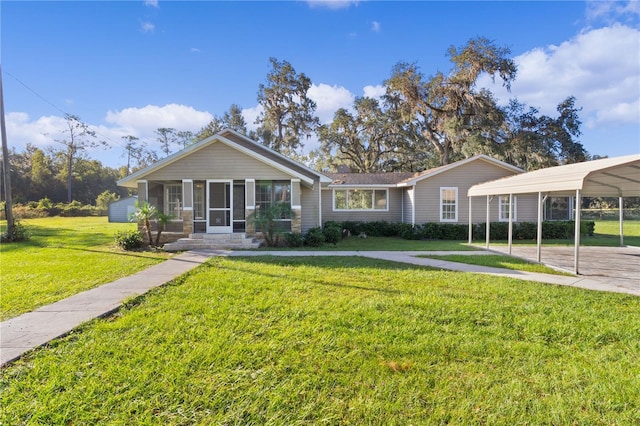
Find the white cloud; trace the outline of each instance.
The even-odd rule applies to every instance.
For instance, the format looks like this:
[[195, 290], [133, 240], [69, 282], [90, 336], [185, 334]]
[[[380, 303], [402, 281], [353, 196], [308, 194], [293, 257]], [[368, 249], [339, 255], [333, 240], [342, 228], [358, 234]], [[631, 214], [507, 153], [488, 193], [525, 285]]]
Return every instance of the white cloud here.
[[347, 8], [353, 5], [357, 5], [359, 1], [347, 0], [307, 0], [308, 5], [313, 8], [322, 8], [322, 7], [334, 10], [337, 10]]
[[354, 95], [350, 91], [343, 87], [334, 85], [334, 86], [322, 83], [320, 85], [312, 84], [308, 91], [308, 95], [317, 105], [316, 113], [322, 123], [326, 123], [331, 121], [335, 112], [340, 108], [351, 108], [354, 99]]
[[141, 23], [141, 30], [146, 33], [151, 32], [153, 32], [155, 29], [155, 25], [152, 23], [147, 21]]
[[586, 2], [587, 7], [586, 14], [588, 21], [602, 20], [612, 22], [619, 21], [625, 18], [637, 18], [640, 14], [640, 4], [638, 0], [614, 1], [591, 0]]
[[512, 93], [508, 94], [497, 82], [494, 86], [488, 77], [481, 79], [480, 86], [489, 87], [504, 104], [512, 96], [531, 106], [538, 107], [543, 114], [556, 115], [556, 105], [570, 95], [577, 97], [577, 106], [583, 108], [580, 114], [582, 121], [589, 127], [599, 123], [605, 124], [618, 123], [640, 123], [639, 95], [640, 91], [640, 31], [623, 25], [614, 25], [609, 27], [584, 31], [573, 38], [557, 46], [553, 45], [532, 50], [514, 58], [518, 66], [518, 75], [512, 86]]
[[158, 8], [159, 7], [158, 0], [144, 0], [144, 4], [147, 6], [154, 7]]
[[152, 134], [158, 128], [164, 127], [175, 128], [179, 130], [198, 130], [209, 122], [214, 117], [208, 112], [195, 110], [193, 107], [179, 104], [169, 104], [162, 106], [148, 105], [142, 108], [130, 107], [117, 112], [108, 111], [105, 119], [107, 123], [112, 123], [118, 127], [132, 130], [131, 134], [136, 136]]
[[381, 26], [380, 22], [376, 21], [373, 21], [371, 26], [371, 30], [375, 32], [379, 32], [381, 30]]
[[255, 123], [258, 117], [264, 110], [261, 104], [251, 108], [246, 108], [242, 110], [242, 115], [245, 121], [248, 130], [256, 130], [258, 126]]
[[365, 97], [367, 97], [376, 99], [380, 100], [385, 93], [386, 93], [386, 88], [382, 85], [378, 85], [374, 86], [370, 85], [368, 85], [363, 88], [363, 93]]
[[190, 50], [191, 53], [198, 53], [202, 51], [199, 48], [191, 47]]

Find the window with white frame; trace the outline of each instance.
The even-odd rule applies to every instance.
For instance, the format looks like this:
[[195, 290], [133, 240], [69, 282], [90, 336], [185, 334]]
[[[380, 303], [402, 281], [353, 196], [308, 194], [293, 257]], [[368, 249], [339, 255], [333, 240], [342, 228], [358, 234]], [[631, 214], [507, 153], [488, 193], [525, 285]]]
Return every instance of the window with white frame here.
[[440, 187], [440, 222], [457, 222], [458, 218], [458, 187]]
[[[509, 221], [509, 196], [499, 196], [499, 221], [504, 222]], [[517, 221], [517, 197], [513, 196], [513, 222]]]
[[372, 189], [355, 188], [351, 189], [333, 189], [333, 211], [350, 210], [358, 210], [362, 211], [371, 210], [388, 211], [388, 189]]
[[176, 219], [180, 219], [182, 216], [182, 184], [166, 184], [165, 187], [164, 212], [166, 214], [172, 215]]

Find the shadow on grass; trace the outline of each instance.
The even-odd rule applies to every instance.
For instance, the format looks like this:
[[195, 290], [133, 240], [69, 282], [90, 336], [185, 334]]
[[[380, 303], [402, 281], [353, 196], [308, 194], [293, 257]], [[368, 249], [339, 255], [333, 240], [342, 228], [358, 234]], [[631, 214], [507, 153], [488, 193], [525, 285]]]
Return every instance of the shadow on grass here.
[[[322, 256], [287, 258], [277, 256], [243, 257], [235, 257], [231, 260], [240, 260], [248, 263], [287, 266], [306, 266], [310, 267], [331, 269], [354, 268], [352, 269], [370, 267], [392, 271], [409, 270], [413, 270], [420, 269], [430, 271], [438, 271], [438, 269], [414, 265], [403, 264], [391, 261], [372, 259], [358, 256], [356, 262], [351, 258], [332, 256], [328, 253], [326, 257]], [[367, 291], [391, 294], [403, 294], [403, 291], [332, 282], [327, 280], [323, 280], [304, 278], [297, 278], [288, 273], [278, 274], [268, 274], [249, 268], [220, 266], [212, 263], [206, 263], [208, 267], [215, 267], [232, 271], [262, 276], [266, 276], [277, 279], [295, 279], [320, 285], [342, 288], [349, 288]], [[327, 271], [325, 275], [328, 279], [332, 276], [331, 272]]]

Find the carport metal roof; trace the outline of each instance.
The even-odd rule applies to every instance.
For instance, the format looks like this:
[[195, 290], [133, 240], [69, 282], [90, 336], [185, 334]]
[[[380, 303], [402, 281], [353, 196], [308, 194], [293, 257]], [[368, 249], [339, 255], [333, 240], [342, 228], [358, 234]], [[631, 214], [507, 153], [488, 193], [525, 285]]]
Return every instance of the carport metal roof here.
[[542, 169], [496, 180], [472, 186], [467, 193], [471, 197], [477, 196], [537, 193], [552, 193], [557, 196], [568, 195], [575, 195], [576, 191], [580, 191], [581, 196], [624, 197], [640, 196], [640, 154], [602, 159]]
[[[512, 196], [518, 194], [538, 193], [537, 253], [538, 263], [541, 258], [542, 211], [544, 199], [543, 195], [567, 196], [575, 195], [576, 211], [575, 219], [574, 272], [579, 274], [580, 216], [581, 196], [618, 197], [621, 207], [623, 197], [640, 196], [640, 154], [603, 159], [542, 169], [472, 186], [468, 191], [468, 197], [487, 196], [486, 245], [489, 249], [489, 197], [497, 195], [509, 195], [509, 205], [513, 206]], [[511, 254], [512, 236], [512, 211], [510, 206], [509, 219], [509, 254]], [[623, 244], [623, 213], [620, 207], [620, 243]], [[469, 241], [471, 244], [472, 234], [471, 209], [469, 209]]]

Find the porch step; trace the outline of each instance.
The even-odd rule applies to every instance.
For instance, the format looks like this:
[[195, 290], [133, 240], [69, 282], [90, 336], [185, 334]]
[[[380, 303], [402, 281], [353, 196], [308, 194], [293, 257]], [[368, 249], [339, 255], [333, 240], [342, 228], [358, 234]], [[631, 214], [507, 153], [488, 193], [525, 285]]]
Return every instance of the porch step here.
[[164, 244], [164, 251], [183, 251], [199, 249], [224, 250], [238, 250], [253, 249], [257, 248], [261, 245], [261, 241], [248, 237], [243, 233], [236, 234], [192, 234], [187, 238], [180, 238], [175, 242]]

